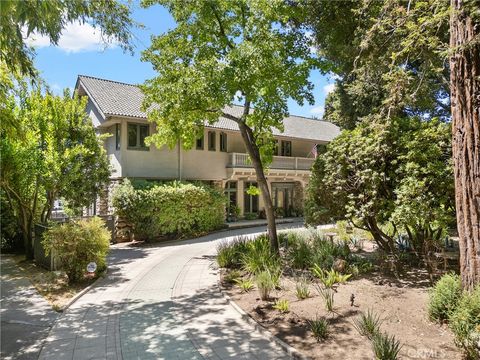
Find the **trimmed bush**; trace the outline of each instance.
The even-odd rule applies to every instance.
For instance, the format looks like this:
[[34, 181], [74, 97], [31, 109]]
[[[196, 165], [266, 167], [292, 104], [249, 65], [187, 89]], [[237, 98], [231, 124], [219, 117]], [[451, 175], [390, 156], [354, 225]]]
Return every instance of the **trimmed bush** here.
[[466, 354], [469, 359], [480, 359], [480, 284], [471, 292], [464, 292], [453, 312], [450, 314], [449, 321], [449, 326], [455, 336], [455, 341], [458, 346], [464, 349]]
[[200, 184], [189, 184], [177, 182], [160, 185], [156, 184], [153, 186], [135, 190], [130, 181], [126, 180], [114, 190], [113, 205], [117, 214], [133, 224], [135, 236], [142, 239], [151, 240], [163, 236], [172, 236], [181, 237], [199, 235], [221, 227], [225, 218], [225, 197], [221, 192], [211, 187]]
[[59, 259], [63, 268], [67, 274], [70, 282], [75, 282], [83, 279], [87, 265], [91, 262], [97, 263], [97, 274], [106, 270], [106, 257], [109, 250], [110, 234], [105, 226], [104, 221], [97, 217], [87, 220], [81, 220], [57, 225], [47, 230], [44, 234], [44, 238], [42, 243], [48, 256], [52, 250], [55, 250], [55, 254]]
[[445, 275], [438, 281], [430, 292], [430, 296], [428, 308], [429, 317], [433, 320], [442, 321], [446, 321], [454, 310], [462, 294], [461, 281], [459, 276], [452, 273]]

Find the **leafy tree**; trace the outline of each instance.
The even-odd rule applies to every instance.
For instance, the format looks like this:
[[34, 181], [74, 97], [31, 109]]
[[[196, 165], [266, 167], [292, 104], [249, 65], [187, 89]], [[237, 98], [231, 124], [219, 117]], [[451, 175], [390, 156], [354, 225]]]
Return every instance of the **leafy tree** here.
[[[278, 246], [273, 208], [264, 169], [271, 159], [273, 151], [273, 128], [283, 130], [283, 119], [288, 114], [287, 99], [291, 98], [301, 104], [306, 100], [312, 102], [312, 85], [308, 80], [309, 72], [316, 63], [309, 47], [309, 40], [304, 28], [291, 26], [288, 20], [302, 16], [301, 8], [291, 6], [283, 0], [239, 1], [220, 0], [198, 1], [144, 0], [143, 5], [148, 6], [158, 3], [167, 7], [177, 24], [175, 28], [160, 36], [153, 37], [151, 47], [143, 52], [143, 60], [151, 62], [159, 76], [146, 82], [142, 88], [145, 95], [144, 107], [148, 110], [148, 118], [157, 124], [157, 131], [149, 140], [158, 146], [166, 144], [173, 148], [179, 140], [187, 150], [191, 147], [196, 137], [200, 136], [206, 123], [212, 124], [222, 117], [233, 121], [237, 124], [256, 173], [258, 186], [264, 200], [269, 232], [272, 248], [278, 251]], [[223, 110], [236, 101], [243, 105], [243, 111], [236, 116]]]
[[[14, 212], [24, 241], [27, 258], [32, 258], [32, 233], [34, 222], [46, 222], [49, 218], [55, 199], [64, 198], [74, 207], [88, 206], [95, 199], [98, 192], [107, 182], [110, 174], [109, 163], [101, 143], [102, 137], [98, 137], [88, 116], [85, 112], [86, 100], [79, 99], [76, 95], [72, 98], [68, 91], [61, 97], [42, 93], [38, 90], [29, 91], [24, 84], [20, 90], [7, 96], [7, 102], [2, 107], [2, 122], [0, 137], [0, 150], [2, 155], [0, 185], [7, 202]], [[8, 116], [8, 122], [3, 120]]]
[[[415, 250], [421, 254], [425, 241], [438, 240], [444, 228], [450, 224], [454, 215], [453, 188], [450, 143], [450, 126], [437, 120], [426, 122], [416, 118], [396, 118], [386, 121], [380, 117], [376, 119], [360, 123], [354, 130], [346, 130], [337, 138], [329, 144], [327, 152], [317, 158], [307, 191], [306, 222], [315, 224], [332, 218], [339, 219], [345, 217], [353, 222], [355, 226], [369, 231], [381, 249], [390, 252], [395, 251], [394, 236], [400, 231], [406, 231]], [[389, 224], [392, 231], [387, 232], [382, 225]]]
[[321, 2], [313, 1], [306, 1], [309, 20], [320, 54], [328, 61], [332, 62], [334, 71], [337, 76], [337, 85], [326, 101], [325, 119], [331, 120], [343, 128], [352, 129], [363, 118], [371, 114], [379, 114], [386, 117], [393, 116], [411, 116], [436, 117], [446, 120], [450, 117], [448, 70], [446, 63], [449, 42], [448, 33], [448, 23], [449, 9], [448, 2], [431, 0], [419, 1], [385, 0], [372, 2], [365, 0], [359, 1]]
[[67, 24], [76, 21], [83, 23], [87, 22], [102, 32], [102, 37], [105, 43], [116, 41], [124, 50], [132, 51], [130, 28], [137, 25], [130, 17], [131, 10], [127, 3], [110, 0], [97, 0], [93, 1], [79, 0], [54, 0], [42, 1], [26, 0], [22, 1], [14, 0], [1, 0], [0, 5], [0, 11], [2, 15], [0, 19], [0, 61], [6, 64], [11, 73], [16, 72], [23, 75], [36, 76], [35, 68], [33, 64], [34, 50], [26, 44], [25, 38], [34, 33], [47, 36], [52, 44], [57, 45], [63, 30]]
[[325, 117], [348, 129], [353, 129], [357, 123], [369, 115], [376, 114], [387, 117], [396, 116], [421, 116], [425, 118], [437, 117], [448, 121], [452, 119], [453, 145], [456, 191], [457, 225], [460, 239], [462, 283], [465, 288], [472, 289], [475, 283], [480, 283], [480, 237], [478, 195], [480, 191], [479, 154], [480, 119], [475, 94], [479, 93], [480, 9], [478, 0], [466, 0], [438, 1], [434, 0], [408, 1], [399, 0], [324, 2], [306, 0], [307, 13], [314, 37], [323, 57], [335, 65], [335, 72], [338, 76], [336, 91], [327, 98]]

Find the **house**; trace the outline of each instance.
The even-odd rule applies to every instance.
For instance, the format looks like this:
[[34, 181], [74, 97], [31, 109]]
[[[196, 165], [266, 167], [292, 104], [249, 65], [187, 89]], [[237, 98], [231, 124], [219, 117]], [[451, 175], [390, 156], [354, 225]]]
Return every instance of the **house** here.
[[[78, 76], [76, 88], [80, 96], [88, 96], [87, 111], [94, 125], [99, 132], [113, 134], [105, 142], [106, 150], [112, 166], [112, 185], [124, 178], [134, 178], [162, 180], [196, 180], [208, 182], [224, 189], [230, 204], [240, 207], [242, 214], [259, 212], [264, 207], [261, 196], [249, 195], [246, 191], [251, 185], [256, 186], [256, 179], [254, 170], [250, 164], [237, 124], [231, 120], [222, 117], [212, 125], [205, 126], [203, 138], [198, 139], [193, 149], [187, 151], [178, 146], [174, 150], [164, 147], [146, 146], [144, 139], [155, 130], [155, 125], [148, 122], [146, 115], [141, 109], [143, 94], [137, 86], [88, 76]], [[275, 137], [278, 143], [275, 156], [266, 173], [274, 205], [285, 216], [294, 215], [302, 211], [303, 196], [304, 188], [308, 182], [316, 146], [326, 144], [339, 134], [339, 128], [330, 122], [289, 115], [284, 121], [284, 132], [275, 131]], [[109, 197], [107, 192], [98, 208], [97, 214], [108, 212], [106, 201]], [[232, 105], [224, 110], [236, 115], [244, 111], [241, 106]]]

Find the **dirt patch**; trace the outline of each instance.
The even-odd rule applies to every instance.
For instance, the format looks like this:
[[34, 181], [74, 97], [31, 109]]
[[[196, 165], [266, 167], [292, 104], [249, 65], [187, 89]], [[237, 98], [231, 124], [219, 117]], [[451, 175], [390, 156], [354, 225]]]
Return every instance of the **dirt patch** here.
[[94, 277], [86, 279], [84, 281], [69, 285], [66, 276], [63, 272], [55, 272], [49, 271], [39, 266], [32, 262], [23, 260], [23, 257], [16, 257], [17, 266], [22, 270], [22, 274], [29, 279], [32, 284], [43, 297], [51, 304], [53, 309], [60, 312], [69, 302], [73, 297], [95, 281]]
[[[387, 277], [375, 273], [363, 278], [351, 280], [337, 288], [334, 298], [334, 314], [326, 311], [323, 299], [319, 294], [314, 284], [310, 285], [310, 299], [298, 300], [295, 295], [295, 280], [290, 277], [282, 277], [280, 290], [273, 291], [271, 301], [261, 301], [256, 289], [243, 294], [238, 287], [227, 286], [223, 288], [235, 302], [255, 320], [281, 339], [313, 359], [342, 359], [369, 360], [373, 358], [371, 343], [365, 338], [359, 335], [353, 324], [353, 320], [361, 313], [370, 309], [379, 315], [382, 320], [381, 330], [395, 336], [402, 344], [400, 359], [462, 359], [461, 352], [455, 347], [452, 335], [446, 326], [440, 326], [429, 321], [427, 312], [428, 290], [423, 281], [414, 282], [407, 276], [404, 281]], [[318, 316], [325, 316], [329, 321], [329, 336], [327, 340], [318, 343], [312, 336], [307, 323], [307, 319], [314, 319]], [[290, 300], [290, 312], [284, 315], [271, 307], [274, 302], [278, 298]], [[355, 297], [354, 306], [350, 306], [352, 293]]]

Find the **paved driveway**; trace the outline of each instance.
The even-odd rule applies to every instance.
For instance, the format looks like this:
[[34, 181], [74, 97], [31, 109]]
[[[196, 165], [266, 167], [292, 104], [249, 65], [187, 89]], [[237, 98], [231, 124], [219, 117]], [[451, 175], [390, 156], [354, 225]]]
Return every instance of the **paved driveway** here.
[[54, 323], [58, 316], [48, 303], [33, 287], [28, 279], [24, 277], [21, 271], [16, 265], [14, 259], [8, 256], [1, 255], [1, 288], [0, 313], [1, 321], [0, 332], [1, 342], [0, 359], [37, 359], [42, 345], [42, 341], [48, 334], [51, 327]]
[[[242, 319], [241, 315], [226, 302], [217, 286], [217, 271], [214, 260], [216, 245], [227, 237], [264, 231], [263, 227], [218, 233], [189, 241], [174, 242], [157, 247], [133, 248], [117, 244], [111, 253], [109, 273], [107, 277], [99, 281], [93, 289], [77, 301], [57, 322], [50, 333], [40, 355], [40, 359], [259, 359], [288, 359], [287, 355], [277, 346]], [[289, 223], [288, 227], [296, 226]]]

